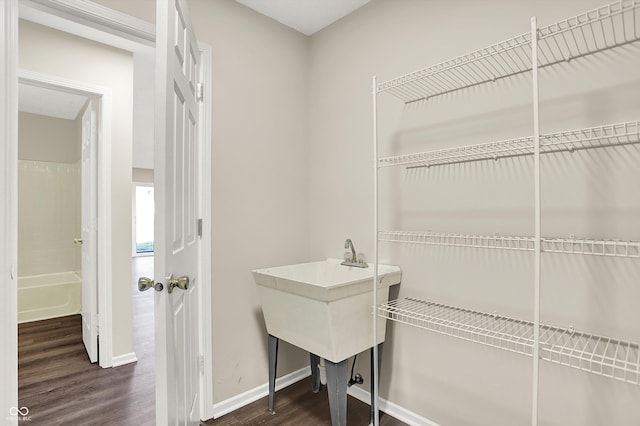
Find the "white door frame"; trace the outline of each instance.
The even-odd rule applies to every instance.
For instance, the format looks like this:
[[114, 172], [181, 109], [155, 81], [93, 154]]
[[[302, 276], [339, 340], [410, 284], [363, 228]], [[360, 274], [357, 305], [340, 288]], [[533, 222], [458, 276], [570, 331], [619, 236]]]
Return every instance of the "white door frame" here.
[[0, 206], [0, 290], [2, 294], [0, 301], [0, 343], [4, 349], [0, 353], [0, 423], [4, 420], [6, 425], [18, 425], [18, 417], [10, 415], [10, 410], [18, 406], [17, 313], [17, 171], [18, 145], [18, 79], [17, 75], [18, 59], [18, 0], [5, 0], [0, 3], [0, 192], [4, 199]]
[[200, 216], [203, 220], [203, 226], [200, 246], [199, 261], [200, 290], [199, 309], [199, 344], [203, 370], [200, 377], [200, 400], [201, 420], [207, 420], [214, 417], [213, 390], [213, 360], [211, 303], [212, 299], [212, 273], [211, 268], [212, 250], [211, 231], [212, 227], [211, 204], [212, 198], [211, 181], [212, 102], [211, 90], [212, 82], [212, 46], [200, 42], [199, 46], [201, 53], [200, 63], [201, 81], [203, 85], [203, 99], [200, 105], [199, 146], [198, 183], [200, 203]]
[[91, 260], [97, 263], [97, 278], [99, 342], [99, 365], [104, 368], [112, 366], [112, 320], [111, 243], [111, 146], [112, 99], [112, 90], [108, 88], [21, 69], [19, 69], [18, 74], [19, 83], [91, 97], [96, 103], [98, 127], [97, 144], [97, 188], [92, 189], [97, 192], [97, 214], [98, 218], [97, 235], [97, 249], [96, 258]]
[[[17, 406], [17, 279], [17, 178], [17, 116], [18, 102], [17, 89], [18, 45], [18, 0], [3, 0], [0, 14], [0, 134], [6, 142], [0, 148], [0, 168], [5, 172], [0, 174], [0, 193], [4, 193], [6, 202], [0, 206], [0, 228], [5, 238], [0, 238], [0, 283], [6, 287], [0, 300], [0, 341], [4, 349], [0, 354], [0, 403], [0, 422], [9, 408]], [[201, 393], [201, 419], [209, 419], [214, 416], [213, 395], [211, 300], [211, 172], [210, 168], [211, 148], [211, 116], [212, 109], [211, 90], [212, 46], [200, 43], [202, 81], [204, 85], [204, 99], [201, 105], [202, 118], [200, 129], [200, 195], [202, 202], [201, 218], [204, 222], [200, 256], [201, 297], [200, 322], [200, 352], [204, 367], [200, 381]], [[39, 11], [55, 16], [64, 16], [87, 29], [106, 30], [133, 42], [144, 44], [155, 43], [155, 26], [148, 22], [107, 8], [87, 0], [76, 0], [61, 2], [46, 2], [46, 11], [38, 4]], [[27, 11], [30, 1], [20, 0]]]

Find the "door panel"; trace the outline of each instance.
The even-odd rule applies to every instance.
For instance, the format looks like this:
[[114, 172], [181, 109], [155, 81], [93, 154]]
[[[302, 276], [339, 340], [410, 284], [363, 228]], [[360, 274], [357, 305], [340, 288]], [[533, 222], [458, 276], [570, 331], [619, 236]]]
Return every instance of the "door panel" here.
[[196, 99], [196, 80], [199, 64], [199, 50], [190, 22], [186, 0], [157, 0], [157, 29], [156, 50], [158, 89], [156, 96], [156, 152], [155, 177], [156, 199], [156, 244], [155, 273], [157, 281], [172, 274], [176, 277], [188, 276], [190, 281], [187, 290], [176, 288], [169, 292], [169, 280], [165, 280], [165, 290], [156, 293], [156, 376], [156, 411], [158, 424], [199, 424], [199, 402], [198, 287], [199, 242], [196, 231], [196, 222], [198, 209], [197, 186], [198, 103]]
[[97, 113], [95, 109], [95, 103], [89, 100], [82, 117], [81, 176], [81, 234], [82, 242], [81, 255], [82, 263], [81, 267], [82, 287], [82, 331], [83, 341], [91, 363], [98, 362], [97, 279]]

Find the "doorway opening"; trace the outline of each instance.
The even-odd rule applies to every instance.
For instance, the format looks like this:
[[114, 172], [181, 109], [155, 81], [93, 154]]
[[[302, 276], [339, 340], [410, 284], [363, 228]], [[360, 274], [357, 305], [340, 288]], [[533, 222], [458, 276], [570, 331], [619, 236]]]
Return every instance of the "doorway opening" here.
[[[19, 70], [19, 139], [29, 138], [18, 143], [21, 174], [18, 186], [20, 192], [18, 228], [22, 228], [19, 237], [19, 277], [27, 275], [34, 279], [36, 291], [25, 295], [19, 303], [25, 312], [20, 321], [25, 322], [77, 315], [81, 320], [83, 345], [91, 362], [99, 362], [100, 367], [112, 367], [110, 314], [111, 310], [107, 272], [111, 266], [110, 256], [98, 256], [98, 252], [108, 253], [111, 247], [110, 216], [108, 212], [110, 193], [108, 185], [110, 162], [109, 156], [110, 138], [103, 130], [110, 122], [111, 91], [106, 88], [25, 70]], [[53, 215], [48, 207], [41, 204], [47, 202], [53, 206]], [[18, 293], [25, 287], [18, 284]], [[46, 290], [41, 287], [46, 279]]]
[[154, 218], [155, 214], [154, 191], [153, 183], [134, 183], [133, 198], [133, 244], [133, 256], [151, 256], [154, 252]]
[[86, 96], [56, 91], [21, 83], [19, 87], [18, 143], [18, 262], [20, 267], [18, 272], [18, 323], [24, 323], [77, 314], [81, 313], [82, 291], [81, 281], [82, 271], [81, 159], [80, 151], [81, 137], [79, 133], [83, 112], [88, 101]]

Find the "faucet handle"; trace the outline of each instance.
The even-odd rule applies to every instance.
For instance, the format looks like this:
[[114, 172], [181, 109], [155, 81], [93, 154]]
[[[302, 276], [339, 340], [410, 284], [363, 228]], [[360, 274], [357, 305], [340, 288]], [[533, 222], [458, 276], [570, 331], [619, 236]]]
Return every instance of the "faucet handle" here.
[[366, 263], [366, 257], [364, 253], [358, 253], [356, 259], [357, 263]]

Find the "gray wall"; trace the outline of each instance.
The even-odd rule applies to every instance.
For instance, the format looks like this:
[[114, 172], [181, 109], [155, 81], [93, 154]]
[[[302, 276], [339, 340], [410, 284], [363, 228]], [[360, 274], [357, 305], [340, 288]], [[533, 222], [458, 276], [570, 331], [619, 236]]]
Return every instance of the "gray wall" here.
[[19, 112], [19, 160], [26, 160], [45, 161], [63, 163], [74, 163], [80, 160], [80, 129], [77, 121], [64, 119], [23, 112]]
[[[461, 1], [377, 0], [310, 38], [310, 121], [309, 125], [311, 258], [340, 257], [345, 237], [352, 237], [357, 248], [371, 255], [373, 249], [372, 124], [371, 76], [384, 81], [529, 31], [530, 17], [536, 15], [542, 26], [601, 5], [600, 1]], [[528, 424], [531, 410], [532, 359], [398, 324], [389, 324], [380, 395], [388, 400], [443, 425], [480, 424], [503, 425]], [[517, 235], [533, 235], [533, 160], [518, 158], [415, 170], [385, 169], [380, 172], [380, 226], [387, 230], [425, 230], [454, 233]], [[378, 130], [382, 157], [532, 135], [531, 77], [521, 76], [405, 107], [399, 100], [380, 95]], [[637, 146], [545, 156], [542, 167], [543, 236], [591, 236], [599, 238], [638, 239], [640, 204], [636, 183], [640, 175]], [[533, 257], [529, 254], [474, 249], [406, 246], [382, 243], [380, 260], [401, 266], [404, 272], [398, 295], [417, 297], [447, 304], [524, 319], [533, 320]], [[640, 317], [634, 302], [640, 295], [638, 261], [547, 254], [543, 255], [542, 322], [638, 341]], [[612, 53], [541, 71], [541, 131], [550, 132], [638, 119], [640, 108], [639, 49], [637, 45], [621, 53]], [[544, 362], [540, 374], [540, 424], [635, 424], [640, 422], [639, 387]], [[358, 360], [358, 369], [365, 373], [369, 368]]]
[[132, 181], [138, 183], [154, 183], [154, 174], [153, 169], [132, 168]]
[[[267, 379], [266, 331], [257, 293], [250, 270], [259, 268], [308, 261], [309, 221], [307, 119], [308, 115], [307, 38], [232, 1], [189, 1], [192, 18], [198, 38], [213, 46], [212, 177], [212, 241], [214, 384], [214, 401], [218, 402], [265, 383]], [[279, 373], [284, 374], [307, 365], [308, 355], [283, 343], [279, 359]]]
[[[600, 5], [601, 1], [511, 1], [377, 0], [308, 39], [230, 0], [194, 0], [189, 2], [198, 37], [213, 46], [212, 186], [214, 397], [216, 403], [267, 382], [265, 331], [250, 269], [343, 255], [343, 239], [351, 236], [360, 252], [373, 253], [373, 225], [371, 75], [386, 80], [528, 31], [530, 16], [537, 15], [542, 26]], [[532, 359], [400, 325], [389, 325], [381, 388], [383, 398], [443, 425], [483, 424], [500, 425], [529, 424]], [[527, 158], [406, 172], [398, 169], [381, 176], [381, 227], [450, 232], [532, 234], [532, 163]], [[531, 135], [530, 79], [524, 76], [437, 99], [408, 109], [389, 99], [381, 99], [379, 126], [382, 156]], [[637, 182], [637, 147], [548, 157], [543, 165], [544, 235], [570, 234], [639, 239], [638, 217], [640, 200], [632, 182]], [[400, 296], [408, 295], [526, 319], [532, 319], [532, 258], [525, 254], [442, 248], [418, 248], [383, 245], [381, 259], [404, 268]], [[543, 272], [542, 321], [639, 341], [639, 320], [633, 301], [639, 298], [637, 261], [547, 255]], [[637, 46], [623, 54], [610, 54], [546, 71], [541, 75], [541, 131], [546, 132], [638, 119]], [[541, 424], [639, 424], [639, 388], [563, 367], [542, 363], [540, 401]], [[153, 22], [152, 2], [100, 1]], [[283, 374], [306, 365], [306, 354], [284, 345], [279, 371]], [[360, 357], [357, 370], [367, 373], [366, 357]]]

